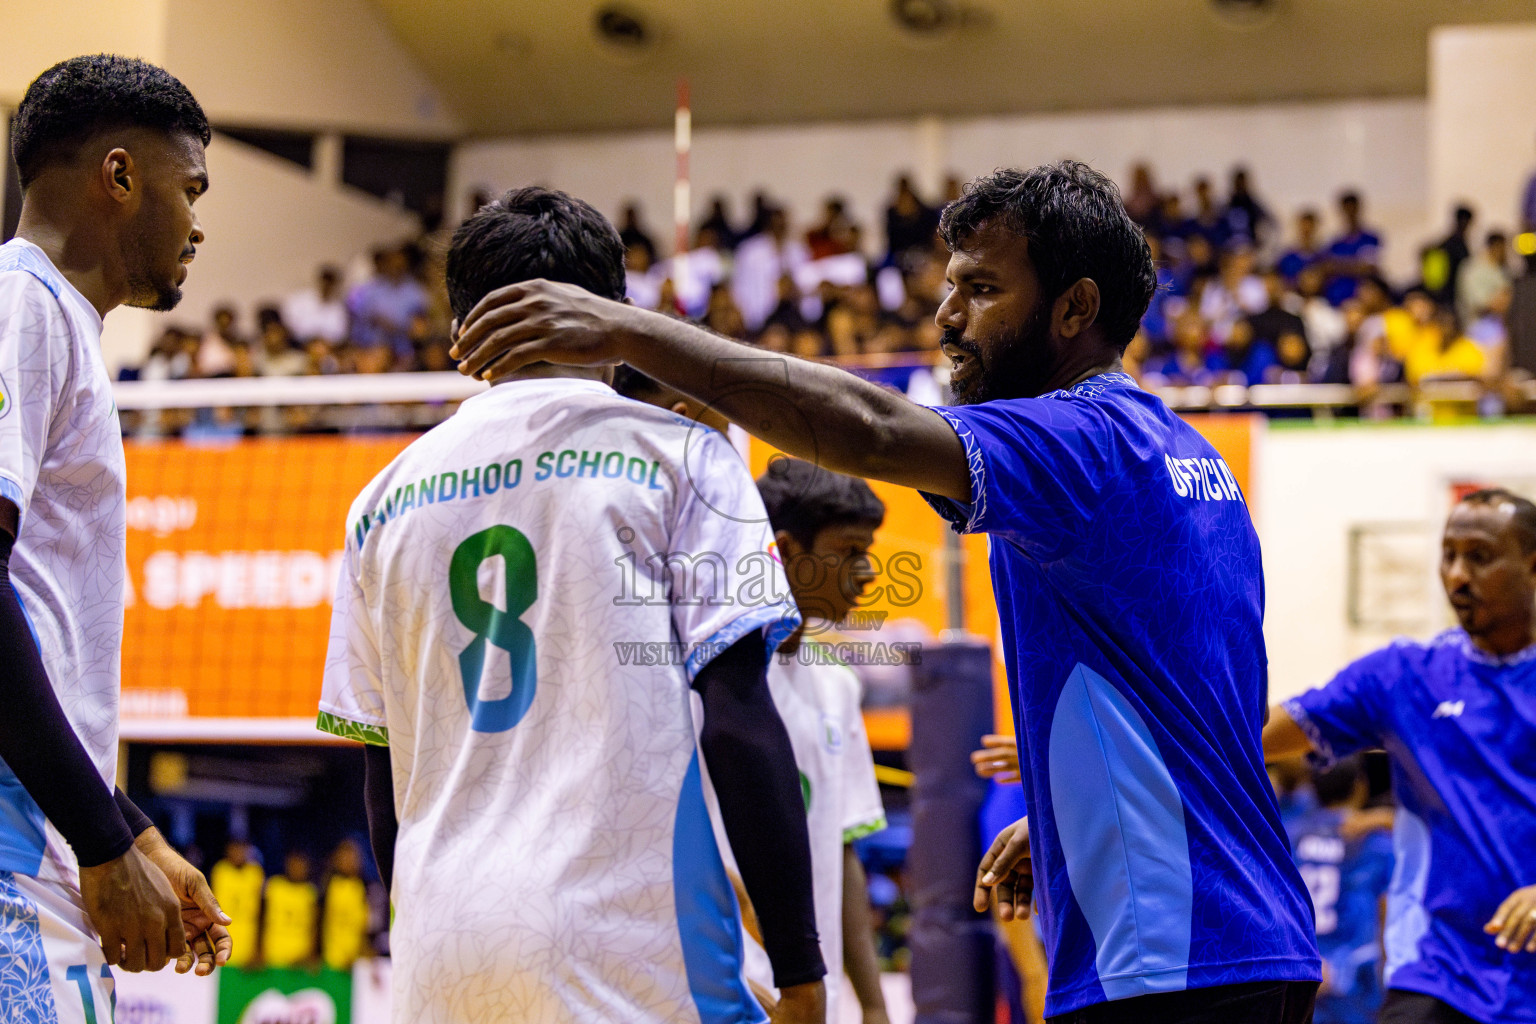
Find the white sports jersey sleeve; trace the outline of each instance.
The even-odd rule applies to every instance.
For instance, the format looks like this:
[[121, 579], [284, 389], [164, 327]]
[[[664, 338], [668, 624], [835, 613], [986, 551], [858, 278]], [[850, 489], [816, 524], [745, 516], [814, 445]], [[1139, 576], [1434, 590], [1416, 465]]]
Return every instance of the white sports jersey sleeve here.
[[841, 803], [843, 811], [842, 831], [843, 841], [847, 843], [885, 829], [887, 823], [860, 705], [862, 695], [856, 679], [851, 671], [847, 674], [852, 682], [851, 699], [843, 703], [844, 767], [841, 777], [843, 792]]
[[678, 516], [665, 561], [674, 625], [684, 650], [690, 683], [707, 662], [753, 630], [766, 628], [767, 649], [770, 654], [800, 625], [799, 613], [787, 591], [772, 531], [754, 481], [726, 439], [714, 431], [699, 431], [692, 441], [687, 467], [710, 467], [707, 473], [690, 473], [680, 484]]
[[58, 383], [65, 376], [71, 345], [69, 322], [58, 313], [58, 302], [41, 281], [27, 273], [0, 273], [0, 496], [16, 505], [24, 518], [36, 485], [48, 440]]
[[[0, 496], [20, 509], [20, 530], [10, 560], [10, 576], [59, 703], [108, 787], [117, 774], [118, 706], [126, 572], [126, 465], [120, 426], [100, 348], [101, 317], [36, 245], [17, 237], [0, 246]], [[74, 854], [10, 770], [0, 762], [0, 870], [67, 885], [77, 885]]]
[[[361, 586], [356, 545], [350, 537], [346, 541], [336, 590], [327, 660], [324, 672], [318, 725], [323, 731], [373, 745], [388, 746], [388, 737], [380, 651], [376, 630]], [[360, 513], [355, 508], [347, 520], [352, 523]]]

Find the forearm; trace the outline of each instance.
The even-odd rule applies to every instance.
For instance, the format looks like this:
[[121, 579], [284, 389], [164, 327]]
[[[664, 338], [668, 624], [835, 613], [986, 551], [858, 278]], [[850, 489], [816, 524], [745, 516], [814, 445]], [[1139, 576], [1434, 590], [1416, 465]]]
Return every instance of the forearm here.
[[118, 858], [132, 845], [134, 837], [103, 778], [65, 715], [10, 579], [9, 562], [14, 538], [0, 529], [0, 706], [9, 710], [0, 717], [0, 756], [44, 815], [69, 842], [81, 867], [93, 867]]
[[725, 830], [760, 925], [764, 945], [780, 988], [813, 982], [827, 973], [819, 949], [814, 906], [812, 873], [806, 815], [791, 743], [766, 686], [763, 663], [766, 652], [761, 634], [754, 633], [720, 654], [700, 674], [699, 688], [704, 712], [699, 744], [712, 778]]
[[387, 893], [391, 893], [394, 850], [398, 831], [398, 823], [394, 806], [392, 772], [388, 748], [369, 744], [364, 747], [365, 769], [364, 801], [371, 846], [382, 883]]
[[141, 837], [147, 836], [152, 840], [160, 835], [154, 828], [152, 820], [130, 800], [120, 787], [114, 790], [114, 801], [136, 841]]
[[861, 864], [851, 844], [846, 844], [844, 850], [842, 925], [843, 931], [844, 965], [860, 1003], [865, 1010], [885, 1008], [870, 916], [867, 880]]
[[[913, 459], [914, 449], [936, 434], [953, 433], [935, 413], [838, 367], [759, 349], [718, 336], [688, 323], [645, 310], [629, 310], [624, 322], [623, 361], [711, 407], [758, 438], [791, 455], [811, 460], [833, 471], [932, 490], [934, 470], [923, 459]], [[963, 451], [954, 443], [963, 468]]]
[[1276, 705], [1270, 709], [1268, 720], [1264, 726], [1261, 736], [1264, 759], [1267, 763], [1307, 755], [1314, 749], [1306, 734], [1282, 705]]

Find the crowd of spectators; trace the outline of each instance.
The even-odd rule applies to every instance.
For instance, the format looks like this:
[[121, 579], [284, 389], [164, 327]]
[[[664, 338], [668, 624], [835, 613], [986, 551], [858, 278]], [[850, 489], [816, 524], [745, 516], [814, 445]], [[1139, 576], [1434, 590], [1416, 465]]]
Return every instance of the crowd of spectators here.
[[[1417, 279], [1394, 286], [1381, 273], [1382, 238], [1357, 191], [1338, 195], [1331, 224], [1315, 207], [1300, 210], [1288, 232], [1257, 192], [1248, 170], [1235, 168], [1222, 195], [1208, 177], [1195, 178], [1188, 193], [1159, 187], [1149, 166], [1133, 168], [1125, 208], [1145, 230], [1158, 267], [1159, 287], [1126, 360], [1128, 369], [1149, 387], [1277, 383], [1330, 383], [1356, 386], [1366, 416], [1398, 411], [1369, 398], [1379, 385], [1457, 379], [1483, 385], [1476, 407], [1450, 410], [1498, 415], [1517, 400], [1508, 382], [1536, 371], [1536, 233], [1478, 232], [1474, 210], [1459, 207], [1444, 237], [1421, 250]], [[960, 181], [948, 180], [942, 197], [924, 198], [907, 175], [899, 177], [884, 213], [882, 245], [872, 246], [843, 198], [830, 196], [811, 225], [797, 230], [786, 207], [759, 191], [743, 218], [734, 218], [725, 197], [716, 197], [685, 252], [664, 256], [634, 203], [620, 217], [630, 300], [775, 351], [862, 363], [871, 374], [925, 402], [943, 398], [926, 365], [936, 364], [940, 333], [932, 318], [944, 296], [947, 253], [936, 233], [941, 204], [959, 194]], [[258, 308], [248, 324], [232, 306], [219, 308], [207, 329], [167, 328], [144, 363], [123, 376], [145, 380], [449, 370], [450, 318], [443, 281], [446, 235], [440, 233], [373, 252], [371, 272], [349, 288], [337, 267], [320, 267], [314, 286]], [[142, 431], [222, 436], [312, 429], [313, 410], [215, 410], [145, 419]]]
[[1208, 178], [1195, 181], [1193, 209], [1185, 211], [1178, 195], [1157, 192], [1149, 168], [1138, 167], [1126, 200], [1127, 209], [1146, 231], [1159, 267], [1159, 288], [1128, 357], [1146, 386], [1327, 383], [1354, 385], [1365, 397], [1381, 384], [1468, 380], [1485, 385], [1478, 412], [1504, 412], [1512, 376], [1532, 372], [1531, 327], [1536, 281], [1536, 236], [1522, 234], [1516, 240], [1525, 265], [1517, 267], [1509, 234], [1496, 228], [1477, 235], [1474, 210], [1459, 206], [1444, 237], [1420, 249], [1416, 279], [1397, 289], [1380, 272], [1381, 234], [1370, 226], [1360, 194], [1346, 191], [1337, 198], [1334, 230], [1325, 234], [1319, 210], [1299, 210], [1289, 236], [1253, 191], [1245, 170], [1235, 170], [1225, 199], [1218, 199]]

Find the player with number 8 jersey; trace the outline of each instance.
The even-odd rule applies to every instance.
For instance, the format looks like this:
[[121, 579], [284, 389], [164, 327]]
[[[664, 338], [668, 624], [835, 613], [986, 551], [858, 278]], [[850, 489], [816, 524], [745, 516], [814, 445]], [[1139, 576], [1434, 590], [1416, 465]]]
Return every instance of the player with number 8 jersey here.
[[[750, 1022], [763, 1020], [742, 979], [740, 913], [711, 831], [700, 769], [689, 694], [714, 680], [723, 651], [750, 649], [766, 703], [766, 657], [800, 625], [762, 502], [744, 463], [725, 438], [676, 415], [620, 397], [603, 380], [549, 373], [498, 382], [407, 448], [366, 487], [350, 511], [320, 708], [320, 727], [388, 750], [398, 834], [392, 845], [394, 1020], [404, 1022]], [[528, 189], [533, 194], [483, 211], [472, 224], [541, 229], [529, 208], [581, 215], [568, 196]], [[806, 846], [804, 900], [811, 964], [797, 967], [797, 982], [820, 986]], [[804, 823], [786, 734], [787, 804]], [[450, 291], [473, 238], [456, 240], [449, 262]], [[612, 270], [622, 282], [621, 249], [613, 233]]]
[[[495, 1006], [521, 1020], [603, 1019], [684, 1020], [691, 1000], [685, 961], [697, 921], [679, 917], [685, 897], [673, 888], [698, 889], [723, 868], [712, 845], [674, 850], [674, 833], [688, 814], [704, 814], [689, 706], [690, 678], [711, 654], [753, 629], [770, 627], [772, 649], [798, 624], [754, 483], [741, 459], [716, 432], [621, 397], [597, 381], [541, 380], [505, 383], [467, 401], [452, 418], [411, 445], [366, 488], [352, 507], [321, 703], [321, 727], [390, 749], [399, 826], [393, 882], [397, 1020], [484, 1019], [434, 1014], [449, 992], [461, 1003]], [[733, 898], [705, 908], [728, 933], [736, 928]]]

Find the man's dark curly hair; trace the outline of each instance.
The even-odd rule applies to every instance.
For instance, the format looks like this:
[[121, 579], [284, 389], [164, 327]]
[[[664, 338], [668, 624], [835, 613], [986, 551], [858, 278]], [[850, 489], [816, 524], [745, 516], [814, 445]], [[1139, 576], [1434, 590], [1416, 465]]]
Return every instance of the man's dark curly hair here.
[[987, 225], [996, 224], [1023, 236], [1041, 285], [1043, 302], [1052, 302], [1080, 278], [1091, 278], [1100, 290], [1100, 307], [1096, 322], [1108, 339], [1123, 351], [1135, 335], [1156, 286], [1156, 271], [1144, 234], [1125, 211], [1119, 189], [1108, 178], [1080, 161], [1063, 161], [1026, 170], [1002, 169], [969, 182], [961, 197], [944, 208], [939, 231], [951, 250], [962, 250], [973, 234]]
[[95, 54], [68, 59], [44, 71], [28, 88], [11, 122], [11, 146], [23, 190], [51, 163], [71, 160], [87, 140], [105, 130], [139, 127], [195, 137], [206, 146], [211, 138], [210, 126], [200, 105], [180, 81], [160, 67], [132, 58], [109, 54]]

